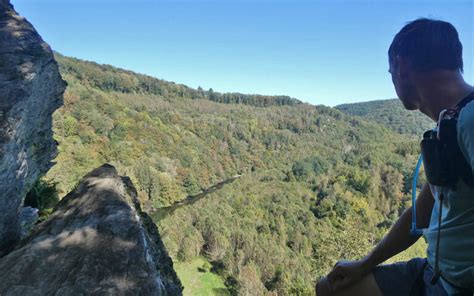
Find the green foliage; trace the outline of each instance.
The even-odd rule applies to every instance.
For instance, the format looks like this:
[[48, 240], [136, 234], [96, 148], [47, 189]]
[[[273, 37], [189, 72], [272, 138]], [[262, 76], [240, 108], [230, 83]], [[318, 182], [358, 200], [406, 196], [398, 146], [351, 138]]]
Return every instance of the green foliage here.
[[348, 185], [356, 191], [358, 191], [363, 194], [366, 195], [369, 193], [371, 185], [371, 177], [368, 171], [362, 171], [356, 168], [352, 170], [351, 170], [350, 174], [348, 177]]
[[164, 166], [157, 165], [156, 168], [151, 166], [147, 160], [141, 158], [134, 167], [133, 172], [137, 181], [139, 189], [144, 192], [154, 208], [157, 208], [169, 205], [184, 198], [182, 190], [175, 179], [167, 172], [159, 172], [158, 169], [165, 170]]
[[56, 189], [56, 183], [39, 178], [35, 183], [32, 188], [27, 194], [24, 201], [24, 206], [29, 206], [38, 209], [41, 217], [48, 216], [54, 206], [58, 203], [59, 199], [58, 193]]
[[350, 115], [360, 116], [379, 123], [396, 132], [403, 134], [409, 134], [418, 137], [425, 131], [433, 127], [434, 123], [426, 116], [418, 112], [410, 111], [406, 110], [398, 99], [393, 99], [389, 100], [382, 100], [341, 105], [334, 107]]
[[65, 137], [67, 137], [77, 135], [77, 120], [73, 117], [69, 116], [65, 116], [64, 120], [63, 121], [63, 130]]
[[80, 81], [83, 85], [101, 90], [105, 92], [116, 92], [134, 94], [146, 94], [167, 97], [171, 97], [195, 99], [205, 99], [219, 103], [232, 104], [242, 104], [260, 107], [291, 105], [297, 105], [302, 103], [294, 98], [286, 96], [247, 95], [238, 93], [222, 93], [214, 92], [212, 88], [207, 91], [203, 91], [201, 87], [196, 90], [183, 85], [172, 83], [144, 75], [137, 74], [130, 71], [116, 68], [109, 65], [102, 65], [92, 62], [85, 62], [77, 59], [65, 57], [55, 52], [55, 58], [59, 62], [61, 73], [67, 73], [72, 79]]
[[138, 182], [138, 187], [141, 191], [145, 192], [149, 200], [156, 199], [159, 194], [159, 190], [157, 182], [157, 174], [156, 170], [149, 165], [146, 160], [141, 159], [134, 167], [134, 173], [136, 178]]
[[327, 161], [322, 158], [318, 156], [313, 156], [300, 160], [296, 161], [292, 166], [292, 172], [295, 177], [299, 180], [305, 180], [311, 176], [317, 176], [329, 169], [329, 165]]
[[194, 176], [192, 175], [194, 174], [189, 174], [184, 178], [183, 182], [182, 186], [183, 186], [185, 190], [188, 195], [192, 195], [197, 193], [201, 191], [201, 189], [199, 186], [198, 182]]
[[200, 255], [202, 249], [204, 244], [204, 240], [199, 231], [193, 227], [187, 227], [184, 232], [183, 236], [177, 256], [178, 259], [183, 262], [189, 261]]
[[238, 279], [239, 291], [241, 295], [263, 295], [266, 290], [263, 284], [260, 280], [260, 276], [258, 272], [258, 268], [253, 262], [249, 262], [249, 263], [243, 266], [239, 270]]
[[178, 262], [173, 265], [184, 287], [183, 295], [188, 296], [227, 296], [231, 294], [226, 287], [222, 278], [211, 271], [211, 265], [204, 257], [196, 257], [190, 262]]
[[294, 163], [292, 167], [292, 172], [294, 176], [298, 179], [304, 179], [308, 177], [312, 172], [312, 168], [310, 163], [305, 161], [298, 161]]
[[251, 290], [266, 293], [314, 295], [314, 281], [327, 272], [337, 260], [357, 258], [365, 254], [384, 233], [400, 212], [406, 208], [409, 198], [409, 175], [417, 159], [418, 145], [414, 137], [393, 132], [379, 124], [346, 114], [334, 108], [307, 105], [287, 97], [232, 94], [221, 94], [211, 90], [195, 89], [108, 66], [78, 60], [57, 55], [62, 75], [68, 82], [64, 107], [54, 114], [55, 137], [60, 144], [56, 164], [47, 175], [55, 181], [60, 195], [67, 193], [84, 174], [105, 162], [110, 162], [133, 179], [144, 202], [154, 208], [169, 206], [237, 174], [243, 177], [207, 195], [190, 206], [181, 207], [159, 223], [163, 240], [171, 256], [176, 260], [191, 263], [201, 255], [213, 264], [213, 270], [221, 276], [232, 293], [244, 293]]

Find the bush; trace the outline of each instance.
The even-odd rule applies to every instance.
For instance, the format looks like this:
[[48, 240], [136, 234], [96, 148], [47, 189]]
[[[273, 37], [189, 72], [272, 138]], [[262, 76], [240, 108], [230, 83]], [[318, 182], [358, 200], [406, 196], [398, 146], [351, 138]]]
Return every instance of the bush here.
[[28, 206], [39, 209], [40, 216], [44, 215], [50, 212], [51, 209], [59, 202], [59, 198], [58, 193], [56, 187], [56, 183], [49, 181], [44, 180], [40, 178], [35, 183], [32, 188], [27, 194], [24, 201], [24, 206]]

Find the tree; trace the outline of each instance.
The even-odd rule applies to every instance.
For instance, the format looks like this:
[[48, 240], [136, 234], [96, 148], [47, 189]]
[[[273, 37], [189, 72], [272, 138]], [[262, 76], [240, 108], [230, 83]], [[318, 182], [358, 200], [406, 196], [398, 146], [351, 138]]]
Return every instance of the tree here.
[[68, 115], [64, 117], [63, 122], [63, 132], [65, 137], [67, 137], [72, 136], [77, 134], [77, 124], [78, 126], [77, 120], [73, 117]]
[[39, 178], [34, 184], [33, 187], [27, 194], [24, 201], [24, 206], [28, 206], [36, 208], [40, 211], [40, 214], [43, 214], [54, 207], [59, 201], [59, 197], [56, 188], [56, 183]]
[[256, 295], [264, 295], [266, 291], [265, 287], [261, 281], [258, 274], [256, 266], [252, 262], [244, 266], [240, 269], [238, 278], [239, 288], [239, 294], [247, 296]]
[[157, 175], [156, 171], [149, 165], [147, 159], [140, 159], [134, 168], [134, 173], [139, 185], [139, 189], [146, 193], [149, 200], [152, 200], [154, 196], [156, 196], [158, 192]]
[[182, 186], [183, 186], [185, 190], [188, 195], [193, 195], [201, 191], [201, 189], [197, 181], [192, 173], [190, 173], [184, 178], [183, 182]]

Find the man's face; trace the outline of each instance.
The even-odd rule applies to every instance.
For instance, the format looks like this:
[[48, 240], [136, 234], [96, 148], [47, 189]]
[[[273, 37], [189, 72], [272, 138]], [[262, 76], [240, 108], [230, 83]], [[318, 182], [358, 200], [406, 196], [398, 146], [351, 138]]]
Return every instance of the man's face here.
[[[404, 106], [408, 110], [417, 110], [419, 107], [417, 102], [418, 102], [415, 90], [413, 85], [409, 79], [407, 75], [402, 75], [399, 68], [399, 63], [396, 61], [392, 62], [389, 62], [389, 70], [388, 70], [391, 75], [392, 82], [396, 91], [398, 97]], [[409, 69], [403, 69], [404, 73]], [[404, 67], [404, 65], [401, 66]]]

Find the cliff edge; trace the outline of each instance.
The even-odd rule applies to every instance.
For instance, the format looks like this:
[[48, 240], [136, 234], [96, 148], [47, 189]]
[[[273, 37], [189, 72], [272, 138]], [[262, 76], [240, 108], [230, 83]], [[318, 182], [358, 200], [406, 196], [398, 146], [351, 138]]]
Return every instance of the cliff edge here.
[[85, 176], [76, 189], [63, 198], [47, 221], [41, 224], [11, 252], [0, 260], [0, 295], [181, 295], [182, 287], [173, 269], [172, 263], [163, 246], [156, 227], [145, 213], [140, 209], [135, 188], [127, 177], [120, 177], [113, 166], [105, 164]]
[[0, 7], [0, 256], [8, 252], [20, 238], [20, 224], [19, 217], [25, 195], [40, 176], [44, 175], [51, 166], [51, 161], [56, 154], [56, 143], [53, 139], [52, 126], [52, 113], [61, 106], [63, 101], [62, 97], [66, 84], [62, 79], [50, 48], [42, 39], [30, 23], [16, 13], [8, 0], [0, 0]]
[[30, 23], [16, 13], [8, 0], [0, 0], [0, 295], [182, 295], [182, 286], [173, 269], [173, 264], [162, 243], [157, 228], [148, 215], [141, 210], [135, 189], [128, 178], [119, 176], [113, 166], [106, 164], [86, 175], [79, 185], [60, 202], [47, 220], [39, 225], [30, 234], [20, 241], [20, 220], [25, 196], [38, 178], [48, 171], [57, 152], [52, 130], [52, 113], [62, 105], [66, 84], [62, 79], [51, 49], [41, 38]]

